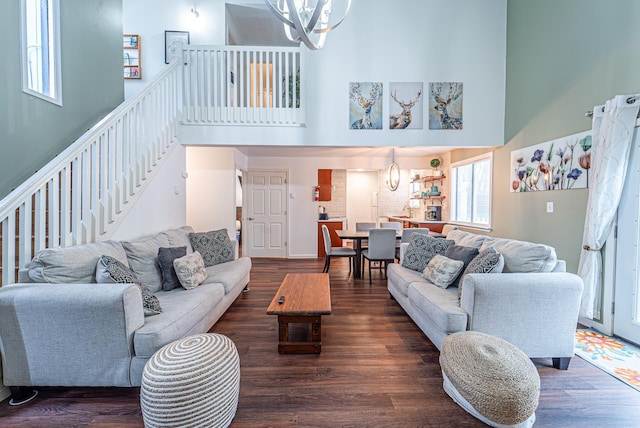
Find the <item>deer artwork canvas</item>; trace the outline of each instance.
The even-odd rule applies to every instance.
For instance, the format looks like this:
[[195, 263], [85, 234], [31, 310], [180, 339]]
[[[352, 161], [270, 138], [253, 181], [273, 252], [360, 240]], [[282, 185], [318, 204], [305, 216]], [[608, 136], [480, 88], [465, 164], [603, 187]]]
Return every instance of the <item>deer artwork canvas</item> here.
[[463, 91], [463, 83], [459, 82], [430, 82], [429, 107], [429, 129], [436, 130], [440, 129], [445, 130], [459, 130], [463, 129], [463, 111], [462, 107]]
[[423, 104], [422, 100], [423, 86], [423, 82], [414, 82], [412, 83], [390, 83], [389, 88], [390, 95], [389, 100], [389, 129], [423, 129]]
[[382, 104], [383, 84], [379, 82], [352, 82], [350, 85], [349, 97], [350, 95], [349, 112], [349, 119], [350, 129], [382, 129]]

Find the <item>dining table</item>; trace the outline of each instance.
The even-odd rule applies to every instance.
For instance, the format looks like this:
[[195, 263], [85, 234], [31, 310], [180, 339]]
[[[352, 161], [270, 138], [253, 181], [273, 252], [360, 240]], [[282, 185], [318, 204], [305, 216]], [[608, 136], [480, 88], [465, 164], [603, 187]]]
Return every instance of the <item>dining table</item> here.
[[[354, 262], [354, 278], [362, 278], [362, 270], [361, 266], [362, 254], [362, 241], [369, 238], [369, 230], [362, 231], [352, 230], [347, 229], [345, 230], [335, 230], [337, 236], [344, 241], [345, 240], [353, 240], [355, 244], [355, 250], [356, 254]], [[396, 238], [399, 239], [402, 237], [402, 230], [396, 230]]]

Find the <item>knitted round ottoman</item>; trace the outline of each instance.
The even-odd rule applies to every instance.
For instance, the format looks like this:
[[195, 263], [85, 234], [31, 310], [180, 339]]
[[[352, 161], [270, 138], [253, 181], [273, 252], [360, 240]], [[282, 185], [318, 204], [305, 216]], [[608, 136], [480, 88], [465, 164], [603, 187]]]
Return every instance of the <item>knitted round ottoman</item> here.
[[467, 331], [449, 335], [443, 341], [439, 359], [444, 380], [443, 386], [448, 395], [466, 411], [492, 427], [531, 427], [535, 421], [535, 411], [538, 405], [540, 389], [540, 381], [538, 373], [533, 363], [523, 352], [505, 340], [479, 332]]
[[198, 334], [175, 341], [158, 350], [145, 365], [142, 375], [140, 397], [143, 418], [145, 427], [228, 427], [235, 416], [238, 402], [240, 377], [239, 357], [235, 345], [228, 337], [218, 334]]

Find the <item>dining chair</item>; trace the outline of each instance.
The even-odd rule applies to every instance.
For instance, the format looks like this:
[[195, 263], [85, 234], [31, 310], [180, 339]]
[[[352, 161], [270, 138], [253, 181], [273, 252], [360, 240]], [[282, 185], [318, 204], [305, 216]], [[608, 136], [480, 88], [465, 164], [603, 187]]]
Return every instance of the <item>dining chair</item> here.
[[401, 230], [402, 228], [402, 223], [400, 222], [381, 222], [380, 225], [381, 228], [389, 228], [397, 230]]
[[[356, 231], [368, 231], [374, 228], [376, 228], [376, 223], [370, 222], [356, 222]], [[362, 249], [366, 249], [368, 245], [368, 240], [364, 238], [361, 242], [361, 247]]]
[[326, 225], [322, 225], [322, 231], [326, 256], [325, 257], [325, 262], [324, 267], [322, 272], [326, 274], [329, 270], [330, 265], [330, 261], [332, 257], [349, 257], [349, 272], [351, 272], [354, 261], [356, 254], [355, 250], [351, 248], [345, 247], [332, 247], [329, 229]]
[[396, 245], [395, 254], [395, 259], [400, 260], [400, 247], [399, 249], [401, 243], [409, 243], [413, 234], [420, 234], [429, 235], [429, 228], [402, 228], [402, 234], [400, 243]]
[[459, 227], [451, 224], [445, 224], [442, 229], [442, 236], [443, 234], [445, 238], [449, 232], [453, 230], [457, 230], [458, 228]]
[[383, 228], [369, 229], [369, 248], [363, 251], [363, 259], [368, 260], [369, 270], [369, 279], [370, 285], [372, 284], [371, 273], [371, 262], [380, 262], [380, 269], [384, 264], [384, 277], [387, 278], [386, 271], [389, 262], [393, 263], [395, 255], [396, 231], [395, 229]]

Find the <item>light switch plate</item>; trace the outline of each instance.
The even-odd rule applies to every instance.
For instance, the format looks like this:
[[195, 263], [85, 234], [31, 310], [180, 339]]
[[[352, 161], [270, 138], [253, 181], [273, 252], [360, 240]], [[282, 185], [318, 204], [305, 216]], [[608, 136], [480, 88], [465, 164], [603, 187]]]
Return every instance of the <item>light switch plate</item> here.
[[547, 202], [546, 205], [546, 212], [549, 213], [553, 213], [554, 211], [554, 203], [552, 202]]

